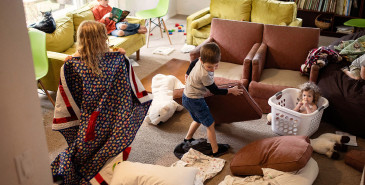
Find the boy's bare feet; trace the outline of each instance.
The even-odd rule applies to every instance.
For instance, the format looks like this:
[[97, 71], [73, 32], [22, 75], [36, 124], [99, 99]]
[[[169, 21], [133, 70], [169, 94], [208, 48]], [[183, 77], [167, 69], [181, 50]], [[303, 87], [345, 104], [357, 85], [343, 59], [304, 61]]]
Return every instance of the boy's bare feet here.
[[126, 24], [120, 24], [119, 28], [122, 30], [125, 30], [126, 29], [128, 25]]
[[147, 33], [147, 28], [144, 26], [140, 26], [139, 30], [138, 28], [138, 33], [143, 34]]

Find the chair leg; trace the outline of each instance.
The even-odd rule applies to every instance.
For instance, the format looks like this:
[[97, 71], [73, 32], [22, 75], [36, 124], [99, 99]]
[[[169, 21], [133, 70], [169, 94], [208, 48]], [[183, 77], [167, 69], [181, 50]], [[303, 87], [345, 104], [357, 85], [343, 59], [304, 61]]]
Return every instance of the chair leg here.
[[50, 100], [54, 107], [55, 107], [55, 102], [54, 101], [48, 92], [43, 85], [44, 84], [40, 81], [42, 80], [38, 80], [38, 82], [41, 86], [42, 88], [45, 92], [49, 100]]
[[159, 16], [158, 21], [161, 34], [162, 39], [163, 37], [163, 35], [161, 25], [160, 17]]
[[136, 60], [138, 61], [140, 58], [140, 49], [136, 51]]
[[172, 45], [169, 35], [169, 34], [164, 21], [162, 17], [161, 19], [164, 26], [165, 31], [168, 37], [170, 44], [171, 45]]
[[150, 35], [151, 29], [151, 19], [149, 19], [149, 26], [147, 38], [147, 47], [148, 49]]

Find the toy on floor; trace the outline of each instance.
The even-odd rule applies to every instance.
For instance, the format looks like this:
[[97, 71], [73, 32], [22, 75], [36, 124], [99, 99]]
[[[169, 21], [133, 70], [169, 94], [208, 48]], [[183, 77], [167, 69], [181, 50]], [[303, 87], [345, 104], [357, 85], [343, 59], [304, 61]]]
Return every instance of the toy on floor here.
[[145, 117], [145, 121], [152, 124], [156, 125], [162, 122], [166, 122], [174, 113], [176, 110], [181, 111], [184, 107], [173, 100], [173, 90], [176, 89], [184, 88], [184, 85], [174, 76], [170, 75], [156, 74], [152, 79], [152, 83], [151, 88], [152, 90], [153, 100], [149, 109], [147, 116]]
[[320, 154], [323, 154], [330, 158], [334, 159], [338, 159], [339, 155], [338, 151], [345, 152], [347, 151], [347, 146], [343, 143], [347, 143], [351, 140], [348, 136], [344, 136], [336, 134], [329, 133], [325, 133], [315, 139], [310, 139], [311, 146], [312, 146], [314, 151]]

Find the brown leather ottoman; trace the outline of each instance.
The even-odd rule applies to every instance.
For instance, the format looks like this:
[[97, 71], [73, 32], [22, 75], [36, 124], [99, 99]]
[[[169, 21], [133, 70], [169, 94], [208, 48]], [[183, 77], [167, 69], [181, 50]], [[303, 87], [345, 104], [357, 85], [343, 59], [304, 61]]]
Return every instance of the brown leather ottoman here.
[[351, 150], [346, 153], [344, 160], [346, 164], [361, 172], [362, 171], [363, 171], [365, 164], [365, 150]]

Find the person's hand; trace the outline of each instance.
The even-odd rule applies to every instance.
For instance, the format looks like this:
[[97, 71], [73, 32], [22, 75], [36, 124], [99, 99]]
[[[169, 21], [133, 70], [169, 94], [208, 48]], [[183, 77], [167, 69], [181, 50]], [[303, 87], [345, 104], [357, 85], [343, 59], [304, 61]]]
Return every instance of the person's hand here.
[[236, 96], [238, 95], [242, 95], [243, 93], [243, 89], [240, 89], [236, 86], [232, 87], [234, 88], [230, 88], [228, 89], [228, 93], [230, 93]]
[[118, 50], [116, 50], [122, 54], [125, 54], [127, 52], [122, 48], [118, 48]]
[[120, 21], [121, 22], [128, 22], [128, 20], [126, 18]]
[[69, 55], [64, 59], [64, 63], [65, 62], [69, 60], [73, 58], [71, 57], [73, 56]]

